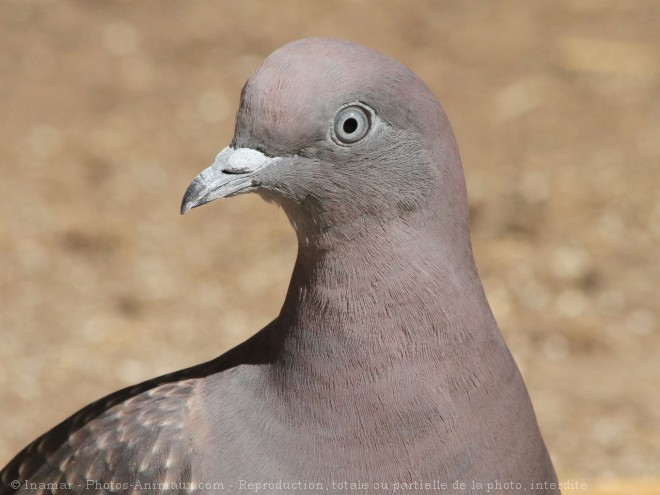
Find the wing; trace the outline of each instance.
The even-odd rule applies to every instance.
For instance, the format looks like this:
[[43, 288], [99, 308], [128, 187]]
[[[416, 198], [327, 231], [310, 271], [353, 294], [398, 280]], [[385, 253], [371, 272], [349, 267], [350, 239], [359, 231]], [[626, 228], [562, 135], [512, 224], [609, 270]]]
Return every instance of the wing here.
[[168, 374], [116, 392], [89, 405], [34, 441], [16, 456], [0, 473], [0, 495], [49, 494], [140, 493], [176, 495], [192, 492], [197, 483], [195, 465], [199, 465], [202, 452], [196, 451], [194, 439], [206, 439], [205, 427], [198, 418], [202, 417], [200, 399], [204, 381], [207, 377], [243, 364], [262, 364], [279, 351], [265, 337], [268, 326], [252, 337], [212, 361]]
[[195, 402], [197, 379], [186, 379], [162, 384], [150, 382], [117, 392], [88, 406], [36, 440], [16, 456], [1, 472], [0, 494], [83, 493], [87, 494], [116, 492], [147, 491], [154, 494], [167, 493], [171, 495], [187, 493], [192, 479], [192, 466], [196, 455], [192, 438], [196, 423], [189, 418]]

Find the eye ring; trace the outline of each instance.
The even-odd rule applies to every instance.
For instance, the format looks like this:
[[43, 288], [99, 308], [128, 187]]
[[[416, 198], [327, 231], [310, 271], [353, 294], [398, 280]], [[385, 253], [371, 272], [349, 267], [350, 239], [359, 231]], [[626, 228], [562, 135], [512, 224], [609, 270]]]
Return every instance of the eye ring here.
[[333, 132], [333, 136], [339, 144], [352, 144], [357, 142], [364, 138], [370, 130], [372, 122], [372, 113], [369, 109], [357, 104], [352, 104], [341, 108], [334, 119]]

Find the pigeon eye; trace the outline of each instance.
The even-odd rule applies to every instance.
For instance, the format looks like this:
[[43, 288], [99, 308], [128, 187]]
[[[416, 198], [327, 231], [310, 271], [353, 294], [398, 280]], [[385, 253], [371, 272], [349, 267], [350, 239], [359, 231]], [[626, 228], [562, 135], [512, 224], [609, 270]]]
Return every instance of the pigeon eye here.
[[340, 143], [347, 144], [351, 144], [356, 142], [363, 138], [368, 132], [371, 126], [371, 119], [370, 112], [364, 107], [355, 105], [351, 105], [340, 110], [334, 120], [334, 138]]

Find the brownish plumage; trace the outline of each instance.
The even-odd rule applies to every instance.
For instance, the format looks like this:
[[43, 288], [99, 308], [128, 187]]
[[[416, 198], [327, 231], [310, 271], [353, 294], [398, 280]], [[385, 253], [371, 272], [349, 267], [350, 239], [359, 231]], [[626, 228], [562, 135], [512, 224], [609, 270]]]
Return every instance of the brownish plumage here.
[[[472, 255], [465, 186], [458, 150], [446, 115], [425, 85], [403, 65], [365, 47], [332, 39], [309, 39], [292, 43], [273, 53], [249, 80], [243, 91], [233, 143], [188, 187], [182, 212], [221, 197], [252, 191], [282, 206], [298, 235], [299, 253], [281, 314], [253, 338], [212, 362], [121, 391], [92, 405], [51, 431], [22, 452], [2, 471], [3, 493], [12, 493], [11, 480], [72, 483], [71, 492], [82, 493], [83, 480], [134, 484], [118, 491], [129, 493], [137, 482], [181, 483], [180, 494], [201, 483], [220, 483], [227, 492], [241, 492], [241, 482], [320, 483], [330, 493], [348, 493], [335, 483], [365, 481], [375, 494], [374, 483], [386, 483], [391, 492], [397, 483], [446, 483], [449, 494], [455, 481], [468, 483], [455, 493], [482, 493], [487, 483], [515, 483], [530, 491], [532, 482], [557, 481], [524, 384], [488, 306]], [[173, 493], [161, 487], [152, 493]], [[534, 493], [558, 493], [553, 488]], [[20, 488], [19, 493], [38, 493]]]

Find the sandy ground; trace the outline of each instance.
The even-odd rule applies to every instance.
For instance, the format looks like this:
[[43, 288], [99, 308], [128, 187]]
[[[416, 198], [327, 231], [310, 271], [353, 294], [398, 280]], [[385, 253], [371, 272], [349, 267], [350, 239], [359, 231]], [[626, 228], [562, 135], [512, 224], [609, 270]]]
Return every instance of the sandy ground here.
[[[377, 2], [373, 1], [185, 2], [49, 2], [8, 0], [0, 3], [0, 378], [0, 464], [42, 432], [92, 400], [121, 387], [215, 357], [260, 328], [278, 313], [295, 255], [295, 238], [282, 212], [252, 196], [215, 203], [181, 218], [178, 203], [189, 181], [230, 141], [241, 85], [265, 55], [289, 40], [312, 35], [330, 35], [364, 43], [403, 61], [426, 81], [448, 111], [461, 146], [471, 203], [475, 254], [492, 307], [528, 384], [545, 438], [561, 476], [612, 488], [615, 479], [645, 479], [660, 475], [660, 262], [660, 4], [654, 0], [620, 1]], [[652, 493], [638, 486], [629, 493]]]

